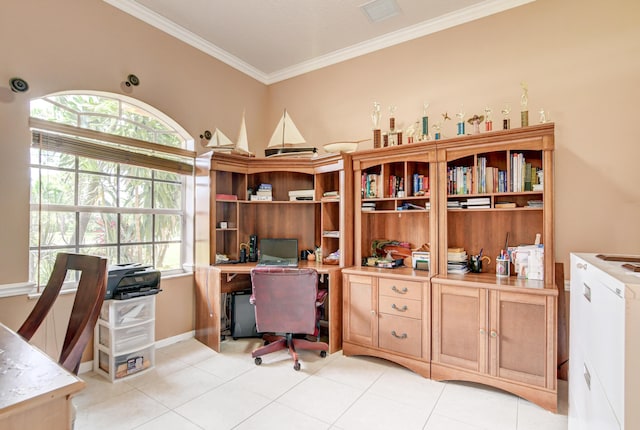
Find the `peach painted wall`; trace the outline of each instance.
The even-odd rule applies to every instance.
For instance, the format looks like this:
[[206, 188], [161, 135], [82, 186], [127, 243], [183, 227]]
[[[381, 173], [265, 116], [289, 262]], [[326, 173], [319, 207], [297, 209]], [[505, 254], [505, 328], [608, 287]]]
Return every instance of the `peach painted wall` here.
[[[2, 152], [0, 159], [0, 214], [3, 227], [0, 231], [0, 285], [26, 282], [28, 275], [29, 199], [29, 99], [66, 90], [93, 90], [122, 93], [121, 83], [129, 73], [135, 73], [142, 83], [127, 95], [149, 104], [171, 117], [196, 139], [196, 150], [204, 152], [198, 136], [206, 129], [213, 131], [217, 126], [232, 139], [237, 138], [243, 109], [245, 109], [249, 140], [264, 140], [264, 114], [268, 94], [265, 85], [99, 0], [62, 0], [54, 2], [39, 0], [4, 0], [0, 14], [0, 145]], [[163, 291], [158, 297], [157, 308], [156, 339], [163, 339], [194, 330], [194, 284], [192, 276], [163, 279]], [[51, 342], [56, 338], [61, 342], [73, 295], [64, 296], [34, 342], [55, 356]], [[0, 321], [17, 330], [36, 301], [21, 297], [0, 298]], [[8, 89], [8, 80], [17, 75], [29, 83], [30, 89], [27, 93], [15, 94]]]
[[[448, 122], [443, 134], [456, 135], [455, 114], [463, 103], [466, 115], [482, 114], [485, 106], [493, 107], [495, 128], [501, 118], [499, 111], [507, 101], [512, 105], [512, 127], [520, 125], [519, 106], [521, 80], [529, 83], [529, 123], [538, 123], [540, 109], [544, 108], [556, 126], [555, 177], [555, 231], [557, 260], [567, 263], [571, 251], [596, 252], [640, 253], [640, 189], [638, 178], [640, 148], [637, 113], [640, 96], [640, 2], [616, 0], [606, 3], [578, 0], [538, 0], [533, 3], [278, 83], [269, 88], [269, 124], [275, 122], [283, 107], [287, 108], [306, 140], [319, 148], [324, 143], [340, 140], [356, 140], [371, 136], [370, 112], [374, 100], [382, 104], [383, 124], [388, 125], [388, 105], [397, 105], [397, 122], [405, 128], [422, 114], [422, 104], [426, 99], [431, 103], [428, 113], [432, 123], [446, 111], [453, 120]], [[373, 147], [370, 141], [362, 144], [362, 148]]]

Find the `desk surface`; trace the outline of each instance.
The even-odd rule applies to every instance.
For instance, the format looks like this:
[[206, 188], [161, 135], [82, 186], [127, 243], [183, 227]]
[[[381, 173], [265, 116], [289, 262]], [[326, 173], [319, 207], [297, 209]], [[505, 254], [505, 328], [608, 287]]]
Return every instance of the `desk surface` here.
[[65, 370], [58, 363], [38, 349], [34, 347], [17, 334], [0, 323], [0, 428], [5, 428], [2, 423], [7, 420], [11, 421], [16, 415], [25, 413], [44, 404], [60, 399], [70, 398], [70, 396], [84, 388], [85, 384], [81, 379]]
[[[250, 273], [251, 269], [257, 266], [257, 263], [240, 263], [220, 264], [212, 265], [211, 267], [219, 270], [223, 273]], [[319, 274], [327, 274], [332, 272], [341, 270], [342, 268], [338, 265], [316, 264], [316, 261], [299, 261], [298, 268], [315, 268]]]

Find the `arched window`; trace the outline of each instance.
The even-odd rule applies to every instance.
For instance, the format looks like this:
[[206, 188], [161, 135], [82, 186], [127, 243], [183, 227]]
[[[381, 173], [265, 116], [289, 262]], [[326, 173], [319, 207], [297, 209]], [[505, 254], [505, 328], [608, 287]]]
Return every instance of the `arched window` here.
[[183, 264], [191, 259], [192, 222], [187, 222], [187, 214], [192, 213], [193, 165], [193, 139], [175, 122], [157, 110], [132, 98], [116, 94], [85, 93], [59, 93], [32, 100], [30, 124], [32, 132], [31, 156], [30, 279], [40, 285], [47, 283], [57, 252], [73, 252], [108, 257], [110, 265], [132, 263], [150, 265], [165, 272], [181, 272]]

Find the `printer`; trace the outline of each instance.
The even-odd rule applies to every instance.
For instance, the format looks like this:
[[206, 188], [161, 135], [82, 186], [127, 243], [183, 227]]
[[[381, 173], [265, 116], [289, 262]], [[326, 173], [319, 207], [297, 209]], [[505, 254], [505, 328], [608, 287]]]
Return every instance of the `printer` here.
[[154, 269], [150, 266], [144, 266], [139, 263], [134, 263], [130, 264], [122, 264], [111, 266], [108, 271], [107, 289], [105, 295], [105, 300], [114, 299], [121, 300], [156, 294], [160, 292], [160, 272]]

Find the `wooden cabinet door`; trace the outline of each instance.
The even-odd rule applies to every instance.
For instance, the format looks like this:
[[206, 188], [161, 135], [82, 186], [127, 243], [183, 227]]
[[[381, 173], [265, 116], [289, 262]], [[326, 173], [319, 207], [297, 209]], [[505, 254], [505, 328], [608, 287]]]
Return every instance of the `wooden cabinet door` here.
[[478, 372], [486, 373], [487, 369], [487, 290], [479, 288], [470, 288], [433, 283], [433, 300], [432, 361]]
[[555, 296], [499, 291], [490, 291], [489, 336], [490, 374], [502, 378], [551, 389], [555, 389], [555, 380], [552, 376], [555, 371]]
[[368, 276], [344, 274], [344, 289], [343, 293], [344, 297], [344, 340], [366, 346], [377, 346], [378, 332], [378, 326], [377, 309], [378, 303], [377, 278]]

